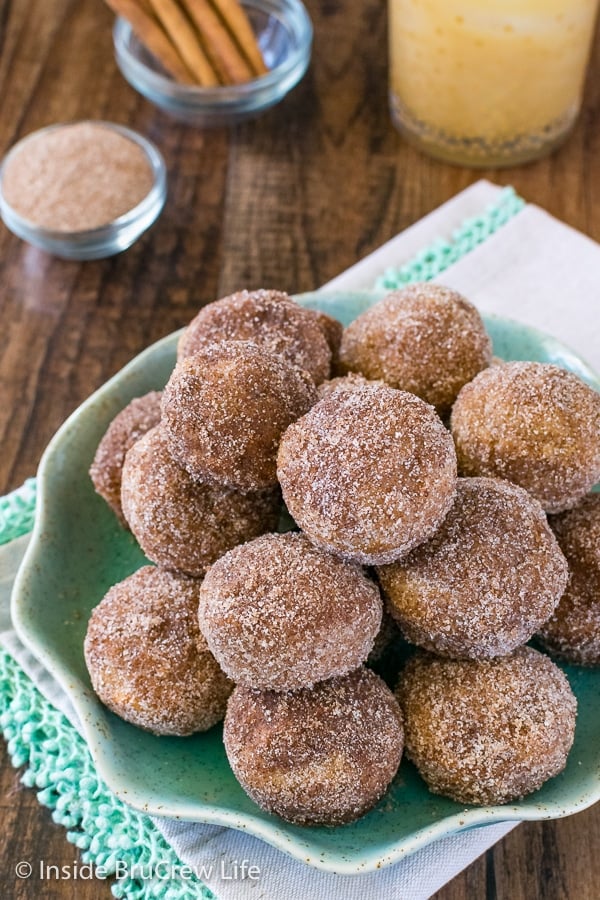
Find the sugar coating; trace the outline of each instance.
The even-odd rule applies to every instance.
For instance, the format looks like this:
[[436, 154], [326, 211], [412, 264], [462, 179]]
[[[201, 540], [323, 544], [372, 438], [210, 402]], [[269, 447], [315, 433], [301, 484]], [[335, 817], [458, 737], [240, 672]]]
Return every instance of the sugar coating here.
[[528, 640], [553, 613], [567, 584], [567, 563], [549, 527], [542, 506], [523, 489], [508, 482], [487, 478], [458, 478], [456, 502], [431, 540], [419, 546], [401, 561], [378, 569], [378, 576], [389, 603], [389, 609], [408, 640], [442, 656], [478, 659], [505, 655]]
[[122, 503], [124, 514], [131, 530], [148, 558], [164, 567], [180, 571], [192, 576], [201, 576], [211, 564], [230, 548], [276, 527], [280, 508], [279, 490], [245, 493], [194, 479], [172, 458], [162, 426], [157, 426], [141, 438], [127, 453], [123, 469], [122, 486]]
[[126, 525], [121, 504], [121, 479], [123, 465], [126, 453], [135, 442], [148, 431], [160, 422], [160, 414], [161, 392], [151, 392], [133, 400], [112, 420], [96, 451], [89, 473], [97, 493], [101, 495], [113, 510], [123, 525]]
[[451, 507], [455, 495], [456, 461], [452, 439], [433, 409], [415, 396], [378, 383], [369, 383], [350, 391], [336, 391], [321, 400], [303, 417], [289, 427], [282, 438], [278, 458], [278, 475], [287, 507], [303, 531], [318, 545], [363, 564], [386, 564], [394, 561], [431, 536]]
[[86, 663], [94, 689], [104, 704], [122, 718], [141, 728], [159, 734], [184, 735], [207, 730], [224, 716], [227, 699], [233, 687], [212, 656], [198, 628], [197, 615], [200, 582], [153, 566], [145, 566], [109, 590], [90, 617], [84, 646]]
[[413, 393], [435, 406], [441, 417], [447, 416], [460, 388], [491, 362], [491, 343], [478, 310], [458, 292], [433, 283], [413, 284], [391, 293], [354, 320], [344, 331], [340, 349], [341, 370], [359, 372], [369, 379], [381, 379], [393, 387]]
[[594, 493], [587, 496], [573, 509], [558, 515], [550, 517], [549, 521], [569, 564], [569, 578], [565, 592], [553, 615], [541, 628], [538, 637], [551, 654], [567, 661], [586, 666], [600, 666], [600, 494]]
[[163, 393], [162, 413], [171, 451], [180, 464], [192, 475], [246, 491], [276, 486], [276, 455], [281, 436], [289, 424], [306, 412], [316, 400], [316, 388], [309, 374], [248, 341], [224, 341], [207, 347], [178, 363]]
[[285, 693], [263, 692], [237, 685], [229, 701], [224, 726], [225, 749], [233, 772], [243, 788], [258, 805], [288, 821], [306, 825], [336, 825], [354, 821], [372, 808], [383, 795], [398, 769], [403, 749], [403, 732], [401, 712], [393, 694], [376, 674], [362, 667], [348, 675], [322, 682], [311, 689]]
[[354, 390], [357, 387], [368, 383], [368, 379], [361, 375], [356, 373], [348, 373], [347, 375], [341, 376], [337, 376], [324, 382], [318, 386], [317, 390], [319, 399], [322, 399], [337, 390], [348, 391]]
[[295, 690], [352, 670], [366, 660], [381, 624], [382, 603], [378, 587], [364, 575], [359, 566], [346, 562], [312, 545], [305, 535], [298, 533], [265, 535], [228, 552], [210, 568], [200, 591], [199, 620], [201, 629], [213, 653], [223, 669], [235, 682], [263, 690]]
[[572, 507], [600, 478], [600, 395], [575, 375], [554, 365], [534, 362], [509, 362], [485, 370], [462, 389], [452, 410], [451, 427], [456, 446], [460, 474], [466, 475], [488, 475], [506, 479], [522, 486], [540, 501], [547, 512], [556, 513]]
[[447, 660], [420, 653], [411, 659], [403, 672], [396, 692], [404, 713], [407, 755], [415, 764], [431, 791], [448, 796], [460, 803], [484, 805], [508, 803], [538, 789], [547, 780], [563, 770], [574, 738], [577, 702], [566, 677], [549, 658], [529, 647], [521, 647], [508, 656], [492, 660]]
[[268, 351], [307, 371], [317, 384], [329, 377], [331, 364], [331, 350], [321, 321], [315, 313], [298, 305], [285, 292], [273, 290], [258, 290], [250, 292], [245, 290], [236, 293], [204, 306], [191, 322], [179, 340], [178, 359], [191, 355], [213, 343], [224, 340], [238, 340], [251, 341]]

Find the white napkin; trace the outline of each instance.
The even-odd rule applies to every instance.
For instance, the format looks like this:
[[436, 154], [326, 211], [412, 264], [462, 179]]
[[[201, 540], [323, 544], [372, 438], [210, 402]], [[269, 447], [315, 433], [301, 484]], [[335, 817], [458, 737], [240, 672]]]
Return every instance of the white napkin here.
[[[461, 292], [482, 311], [512, 318], [547, 332], [575, 350], [591, 367], [600, 373], [600, 249], [597, 243], [556, 219], [535, 205], [528, 204], [523, 210], [475, 249], [434, 279]], [[445, 237], [466, 217], [480, 213], [497, 195], [499, 188], [483, 180], [466, 190], [324, 286], [323, 290], [369, 289], [387, 266], [400, 266], [436, 236]]]
[[[483, 310], [513, 317], [551, 333], [567, 343], [600, 370], [600, 307], [596, 294], [600, 280], [600, 246], [533, 206], [528, 206], [500, 230], [447, 271], [438, 280], [461, 291]], [[220, 900], [386, 900], [425, 900], [513, 828], [516, 823], [503, 823], [476, 829], [436, 842], [391, 867], [366, 875], [340, 876], [312, 869], [248, 835], [220, 827], [196, 825], [164, 819], [153, 820], [184, 863], [213, 872], [205, 881]], [[482, 180], [463, 192], [325, 286], [324, 290], [371, 288], [375, 280], [388, 266], [401, 266], [436, 238], [448, 238], [465, 218], [482, 213], [486, 206], [496, 200], [501, 189]], [[0, 639], [51, 702], [63, 710], [75, 724], [73, 710], [61, 690], [19, 641], [7, 620], [7, 590], [24, 544], [22, 540], [0, 549], [0, 630]], [[231, 862], [245, 860], [260, 869], [260, 879], [240, 881], [222, 879], [221, 862], [231, 872]]]

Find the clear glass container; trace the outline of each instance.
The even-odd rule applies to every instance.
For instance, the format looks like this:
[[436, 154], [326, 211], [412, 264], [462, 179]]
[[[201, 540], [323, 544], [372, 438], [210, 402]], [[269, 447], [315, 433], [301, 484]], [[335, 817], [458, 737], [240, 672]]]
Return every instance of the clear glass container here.
[[409, 141], [433, 156], [461, 165], [496, 166], [517, 164], [540, 157], [559, 145], [568, 136], [579, 111], [599, 0], [412, 0], [389, 0], [390, 104], [393, 123]]
[[47, 131], [68, 128], [76, 123], [56, 124], [30, 134], [14, 145], [4, 159], [0, 168], [0, 214], [7, 227], [20, 238], [58, 257], [76, 260], [90, 260], [108, 257], [127, 249], [153, 224], [162, 210], [166, 199], [166, 167], [162, 155], [152, 143], [135, 131], [114, 123], [93, 120], [93, 124], [113, 131], [137, 144], [144, 152], [152, 172], [152, 186], [144, 198], [127, 212], [105, 225], [87, 230], [75, 231], [52, 230], [25, 219], [7, 201], [3, 188], [3, 178], [7, 163], [13, 154], [19, 153], [28, 140]]
[[264, 75], [241, 84], [212, 87], [191, 86], [175, 82], [139, 41], [126, 21], [117, 17], [113, 32], [113, 39], [117, 64], [127, 81], [139, 92], [157, 106], [179, 119], [200, 126], [224, 126], [255, 116], [279, 102], [300, 80], [306, 72], [311, 56], [313, 29], [307, 12], [300, 0], [242, 0], [242, 4], [248, 16], [269, 71]]

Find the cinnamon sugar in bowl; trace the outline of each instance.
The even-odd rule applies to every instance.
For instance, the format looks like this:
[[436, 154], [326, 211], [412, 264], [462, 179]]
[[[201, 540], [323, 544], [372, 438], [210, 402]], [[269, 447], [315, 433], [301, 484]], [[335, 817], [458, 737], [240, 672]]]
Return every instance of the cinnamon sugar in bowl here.
[[0, 169], [0, 214], [8, 228], [21, 238], [57, 256], [69, 259], [86, 260], [102, 258], [124, 250], [152, 225], [162, 209], [166, 198], [166, 168], [163, 158], [155, 146], [134, 131], [108, 122], [87, 120], [44, 128], [29, 135], [17, 143], [6, 156]]

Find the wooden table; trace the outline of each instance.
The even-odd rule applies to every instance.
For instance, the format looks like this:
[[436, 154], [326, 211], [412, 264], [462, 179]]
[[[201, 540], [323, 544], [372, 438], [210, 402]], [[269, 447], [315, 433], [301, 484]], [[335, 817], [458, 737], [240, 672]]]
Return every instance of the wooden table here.
[[[169, 173], [169, 198], [162, 217], [146, 236], [124, 254], [104, 261], [79, 264], [53, 259], [19, 241], [0, 225], [0, 492], [9, 491], [35, 472], [42, 449], [67, 415], [144, 346], [188, 322], [200, 305], [241, 287], [277, 287], [293, 292], [316, 288], [484, 174], [500, 184], [512, 184], [523, 196], [600, 241], [600, 55], [595, 52], [582, 116], [568, 144], [548, 160], [508, 171], [484, 173], [442, 165], [424, 158], [403, 143], [389, 122], [386, 93], [386, 11], [380, 0], [308, 1], [316, 32], [312, 65], [303, 82], [281, 105], [259, 119], [231, 130], [201, 131], [183, 127], [154, 109], [124, 82], [114, 63], [111, 40], [112, 16], [99, 0], [0, 0], [0, 152], [26, 133], [52, 122], [82, 118], [101, 118], [131, 125], [155, 141], [165, 154]], [[600, 879], [600, 805], [563, 821], [523, 825], [437, 894], [437, 900], [484, 898], [510, 900], [598, 900]], [[45, 859], [49, 864], [70, 864], [78, 855], [30, 790], [21, 788], [3, 747], [0, 781], [0, 896], [4, 898], [110, 898], [109, 886], [101, 883], [16, 881], [13, 868], [19, 860]]]

